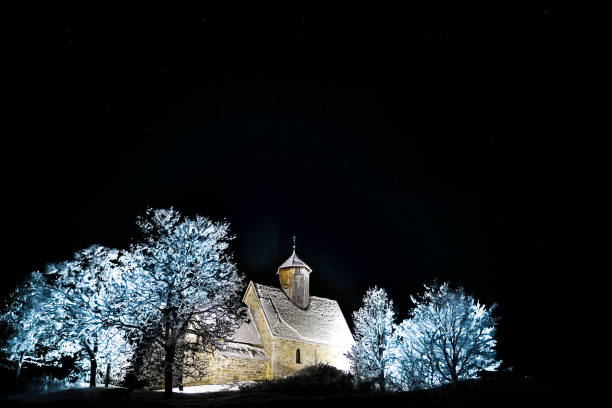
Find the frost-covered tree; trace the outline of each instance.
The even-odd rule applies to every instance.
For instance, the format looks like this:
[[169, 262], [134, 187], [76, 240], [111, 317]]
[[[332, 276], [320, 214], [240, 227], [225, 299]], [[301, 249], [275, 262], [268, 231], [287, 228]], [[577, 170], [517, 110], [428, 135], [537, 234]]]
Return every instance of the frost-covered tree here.
[[50, 322], [52, 309], [47, 301], [50, 294], [50, 289], [45, 280], [44, 275], [35, 270], [12, 292], [1, 318], [8, 331], [8, 337], [4, 345], [3, 350], [9, 361], [15, 362], [17, 366], [16, 373], [18, 379], [24, 363], [40, 365], [45, 361], [47, 350], [51, 349], [49, 340], [52, 336], [54, 327]]
[[[222, 346], [220, 340], [228, 340], [239, 323], [239, 297], [244, 284], [228, 251], [230, 237], [228, 222], [215, 222], [200, 216], [189, 218], [172, 209], [148, 209], [145, 216], [138, 218], [137, 223], [143, 235], [142, 239], [132, 246], [129, 256], [121, 257], [122, 273], [111, 279], [113, 298], [107, 305], [107, 323], [124, 330], [134, 344], [146, 345], [137, 349], [149, 353], [153, 350], [161, 350], [159, 363], [163, 366], [165, 389], [165, 397], [172, 396], [173, 368], [182, 366], [184, 353], [199, 351], [209, 351]], [[136, 355], [134, 360], [143, 360], [143, 356]]]
[[394, 326], [393, 347], [393, 360], [390, 377], [390, 381], [394, 384], [395, 388], [406, 391], [427, 387], [433, 385], [431, 381], [433, 365], [426, 355], [422, 354], [421, 350], [413, 340], [413, 333], [415, 321], [407, 319], [398, 325]]
[[[34, 272], [16, 289], [11, 298], [7, 312], [2, 317], [11, 331], [4, 350], [8, 355], [9, 359], [17, 362], [17, 376], [19, 376], [23, 363], [36, 364], [57, 365], [62, 357], [71, 356], [78, 372], [89, 371], [90, 386], [95, 387], [97, 378], [105, 375], [107, 370], [110, 377], [118, 378], [130, 351], [127, 343], [118, 328], [104, 326], [101, 311], [107, 300], [106, 283], [111, 273], [117, 273], [117, 251], [98, 246], [93, 246], [76, 253], [72, 260], [47, 265], [44, 273]], [[104, 364], [103, 370], [97, 370], [100, 362]]]
[[106, 316], [103, 312], [110, 301], [109, 284], [112, 275], [120, 274], [117, 258], [122, 254], [116, 250], [95, 245], [75, 253], [72, 260], [47, 266], [46, 273], [54, 284], [48, 302], [53, 310], [54, 340], [58, 351], [63, 354], [71, 354], [77, 357], [77, 364], [82, 366], [86, 360], [89, 370], [89, 382], [91, 387], [95, 387], [98, 377], [104, 377], [107, 373], [116, 379], [120, 376], [131, 351], [122, 331], [106, 324]]
[[488, 308], [475, 300], [472, 296], [466, 295], [463, 288], [451, 289], [448, 283], [425, 286], [425, 292], [420, 296], [411, 298], [415, 305], [410, 318], [401, 323], [396, 330], [398, 345], [396, 354], [398, 358], [399, 376], [408, 387], [431, 386], [474, 377], [479, 370], [489, 370], [497, 368], [500, 363], [495, 356], [495, 331], [496, 319], [491, 313], [495, 306]]
[[392, 301], [388, 296], [384, 289], [375, 287], [369, 289], [363, 299], [363, 306], [353, 313], [354, 336], [355, 342], [348, 356], [351, 362], [351, 369], [359, 379], [373, 381], [384, 390], [388, 382], [388, 373], [392, 363], [393, 329], [395, 314]]

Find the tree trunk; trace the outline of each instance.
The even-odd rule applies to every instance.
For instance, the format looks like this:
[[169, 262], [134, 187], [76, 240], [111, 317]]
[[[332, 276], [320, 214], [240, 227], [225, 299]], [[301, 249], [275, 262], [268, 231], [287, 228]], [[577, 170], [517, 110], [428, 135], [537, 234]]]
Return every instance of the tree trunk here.
[[383, 361], [384, 361], [384, 355], [383, 336], [379, 331], [378, 336], [378, 358], [381, 365], [380, 370], [378, 377], [379, 387], [380, 385], [380, 390], [384, 392], [385, 390], [385, 369]]
[[96, 388], [97, 364], [96, 355], [98, 350], [98, 346], [97, 341], [94, 342], [93, 351], [86, 342], [83, 342], [84, 349], [87, 352], [90, 359], [90, 385], [89, 383], [90, 388]]
[[168, 399], [172, 398], [173, 375], [172, 368], [174, 362], [175, 352], [174, 348], [166, 349], [166, 353], [164, 363], [164, 380], [165, 384], [164, 391], [164, 398]]
[[16, 379], [19, 379], [24, 360], [25, 352], [21, 352], [20, 359], [19, 357], [18, 365], [16, 373]]
[[109, 388], [108, 387], [110, 383], [110, 381], [111, 365], [109, 362], [107, 365], [105, 379], [105, 388]]
[[179, 391], [183, 391], [184, 387], [183, 386], [183, 381], [184, 355], [184, 351], [182, 347], [180, 347], [178, 352], [179, 356], [179, 363], [177, 367], [178, 372], [177, 374], [177, 378]]
[[92, 388], [96, 388], [96, 383], [97, 363], [95, 356], [94, 358], [90, 358], [90, 382], [89, 386]]

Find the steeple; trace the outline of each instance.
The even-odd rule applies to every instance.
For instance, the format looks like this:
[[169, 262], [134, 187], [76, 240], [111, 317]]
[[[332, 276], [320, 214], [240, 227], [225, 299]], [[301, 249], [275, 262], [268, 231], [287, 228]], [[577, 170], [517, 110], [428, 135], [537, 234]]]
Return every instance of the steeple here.
[[305, 309], [309, 306], [310, 302], [309, 289], [309, 276], [312, 271], [312, 269], [298, 257], [295, 251], [295, 235], [293, 238], [293, 251], [290, 257], [279, 266], [277, 273], [278, 274], [281, 288], [295, 306]]

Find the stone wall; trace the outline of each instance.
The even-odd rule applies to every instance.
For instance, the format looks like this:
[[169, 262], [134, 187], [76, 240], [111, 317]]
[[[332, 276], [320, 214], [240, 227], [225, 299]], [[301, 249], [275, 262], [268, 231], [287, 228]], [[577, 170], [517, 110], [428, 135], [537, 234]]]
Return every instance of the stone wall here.
[[[343, 354], [347, 350], [342, 350], [336, 347], [327, 345], [308, 343], [285, 339], [275, 338], [276, 347], [275, 348], [278, 352], [272, 356], [272, 376], [276, 378], [288, 375], [309, 365], [320, 363], [326, 363], [342, 369], [346, 369]], [[296, 363], [296, 350], [300, 349], [300, 363]]]
[[271, 365], [269, 360], [264, 360], [233, 356], [227, 356], [217, 353], [212, 354], [204, 353], [199, 356], [207, 365], [207, 372], [206, 376], [197, 378], [189, 377], [184, 379], [184, 385], [221, 384], [242, 381], [262, 380], [271, 378]]

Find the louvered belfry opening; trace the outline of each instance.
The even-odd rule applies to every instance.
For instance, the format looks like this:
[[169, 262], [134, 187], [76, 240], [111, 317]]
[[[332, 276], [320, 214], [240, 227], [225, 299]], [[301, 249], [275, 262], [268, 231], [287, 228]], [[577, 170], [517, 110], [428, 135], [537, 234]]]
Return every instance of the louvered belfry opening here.
[[303, 268], [295, 268], [292, 301], [295, 305], [303, 309], [307, 308], [309, 304], [309, 273]]
[[309, 276], [312, 271], [310, 267], [303, 262], [297, 255], [294, 250], [292, 254], [278, 269], [280, 287], [292, 302], [296, 306], [302, 309], [307, 309], [310, 303], [309, 282]]

